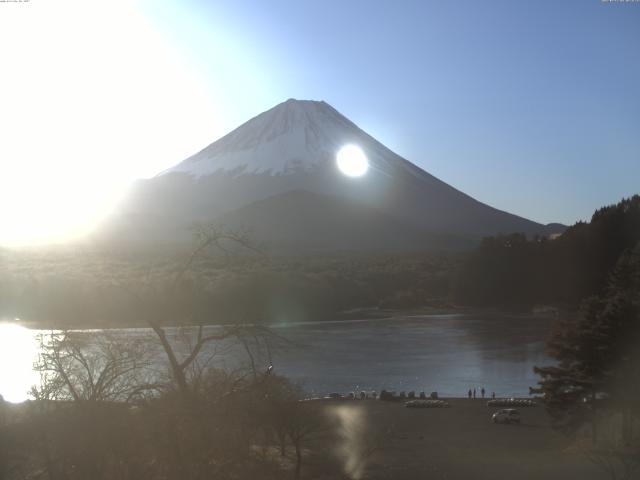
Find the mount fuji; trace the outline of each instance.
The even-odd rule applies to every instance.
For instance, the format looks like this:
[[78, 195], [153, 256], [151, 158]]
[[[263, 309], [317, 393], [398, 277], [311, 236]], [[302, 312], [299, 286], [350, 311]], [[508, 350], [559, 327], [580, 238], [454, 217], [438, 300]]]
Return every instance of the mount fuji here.
[[[189, 158], [150, 179], [138, 181], [116, 211], [95, 233], [100, 239], [145, 245], [180, 243], [191, 239], [190, 227], [197, 223], [218, 223], [234, 229], [247, 229], [256, 240], [268, 244], [276, 251], [299, 253], [338, 251], [397, 251], [451, 248], [471, 244], [483, 236], [501, 233], [521, 232], [530, 235], [547, 235], [563, 231], [563, 226], [557, 224], [543, 225], [488, 206], [455, 189], [391, 151], [325, 102], [289, 99], [252, 119]], [[336, 166], [336, 153], [346, 144], [357, 145], [366, 155], [369, 165], [367, 174], [358, 178], [345, 177]]]

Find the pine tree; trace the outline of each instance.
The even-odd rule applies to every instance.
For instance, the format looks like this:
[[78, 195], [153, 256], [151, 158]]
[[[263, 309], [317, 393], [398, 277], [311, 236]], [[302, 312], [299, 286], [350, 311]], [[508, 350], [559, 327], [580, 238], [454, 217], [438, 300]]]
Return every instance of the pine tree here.
[[609, 278], [607, 286], [601, 295], [589, 298], [583, 302], [579, 315], [559, 322], [554, 329], [547, 345], [550, 355], [558, 361], [558, 365], [534, 369], [543, 378], [540, 382], [544, 395], [544, 401], [556, 427], [568, 433], [574, 432], [587, 423], [591, 423], [594, 440], [597, 440], [597, 419], [605, 413], [619, 412], [625, 417], [623, 436], [626, 441], [631, 442], [633, 419], [637, 415], [640, 396], [640, 354], [637, 349], [640, 344], [640, 243], [631, 251], [627, 251], [621, 256]]

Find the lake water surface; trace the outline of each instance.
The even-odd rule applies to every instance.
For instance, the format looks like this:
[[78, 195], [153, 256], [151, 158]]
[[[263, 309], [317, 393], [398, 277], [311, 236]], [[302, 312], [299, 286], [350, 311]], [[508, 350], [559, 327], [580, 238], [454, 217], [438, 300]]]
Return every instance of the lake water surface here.
[[[551, 323], [550, 319], [542, 317], [487, 314], [456, 314], [449, 315], [402, 316], [386, 319], [336, 321], [273, 326], [276, 333], [292, 342], [291, 346], [273, 351], [271, 357], [275, 372], [300, 383], [307, 392], [320, 395], [335, 392], [343, 393], [362, 390], [435, 391], [444, 396], [464, 396], [469, 388], [485, 388], [488, 396], [494, 390], [498, 396], [527, 396], [529, 386], [535, 386], [538, 380], [532, 371], [534, 365], [547, 365], [551, 362], [544, 352], [544, 342]], [[8, 401], [26, 400], [29, 387], [39, 378], [30, 370], [38, 354], [35, 336], [42, 332], [6, 325], [0, 331], [0, 355], [4, 360], [0, 365], [0, 392]], [[243, 353], [237, 350], [217, 359], [217, 366], [236, 366]], [[125, 335], [150, 334], [144, 329], [121, 329], [119, 333]], [[264, 358], [257, 358], [265, 369], [268, 364]]]
[[538, 380], [532, 366], [548, 365], [550, 361], [544, 350], [544, 342], [551, 324], [551, 319], [527, 316], [485, 315], [437, 315], [403, 317], [381, 320], [339, 322], [283, 327], [278, 330], [283, 336], [304, 344], [303, 348], [290, 350], [276, 358], [274, 365], [277, 372], [301, 382], [307, 391], [320, 394], [331, 392], [344, 392], [365, 390], [436, 391], [443, 396], [464, 396], [470, 388], [485, 388], [488, 393], [495, 391], [498, 396], [527, 396], [529, 386], [535, 386]]

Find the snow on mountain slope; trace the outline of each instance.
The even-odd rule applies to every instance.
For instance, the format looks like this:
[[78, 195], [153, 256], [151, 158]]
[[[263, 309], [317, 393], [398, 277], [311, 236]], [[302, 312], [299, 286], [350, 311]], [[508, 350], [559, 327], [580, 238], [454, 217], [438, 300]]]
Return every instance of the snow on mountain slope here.
[[[315, 200], [325, 206], [334, 205], [327, 197], [335, 197], [358, 206], [352, 211], [365, 212], [377, 211], [381, 215], [369, 215], [368, 231], [400, 230], [417, 238], [404, 244], [424, 243], [427, 234], [439, 238], [478, 238], [492, 234], [517, 232], [546, 235], [563, 229], [548, 227], [486, 205], [459, 191], [391, 151], [325, 102], [289, 99], [252, 119], [191, 157], [150, 179], [138, 182], [115, 214], [106, 222], [102, 230], [109, 238], [135, 238], [136, 243], [183, 241], [188, 235], [188, 227], [198, 222], [212, 222], [242, 218], [257, 222], [257, 212], [270, 218], [274, 224], [278, 223], [277, 215], [286, 215], [287, 209], [274, 207], [285, 203], [281, 199], [305, 198], [306, 213], [329, 226], [326, 216], [317, 215], [321, 208], [311, 208]], [[345, 144], [356, 144], [366, 153], [370, 167], [367, 174], [357, 179], [345, 177], [335, 165], [336, 154]], [[307, 236], [310, 244], [316, 245], [311, 229], [300, 224], [301, 231], [293, 234], [294, 223], [287, 223], [288, 234], [298, 242]], [[355, 235], [345, 232], [334, 232], [348, 249]], [[378, 235], [390, 245], [399, 245], [395, 235]], [[308, 195], [280, 196], [292, 191], [316, 194]], [[364, 228], [360, 245], [366, 243]], [[240, 209], [251, 204], [251, 212]], [[278, 203], [268, 200], [280, 195]], [[341, 244], [338, 239], [330, 245]], [[381, 224], [373, 228], [375, 221]]]
[[162, 173], [181, 172], [200, 177], [223, 171], [233, 171], [237, 174], [246, 173], [259, 174], [286, 175], [300, 170], [309, 171], [333, 161], [338, 150], [347, 143], [357, 143], [364, 147], [371, 163], [384, 171], [390, 167], [386, 158], [391, 152], [368, 135], [324, 101], [314, 101], [290, 99], [285, 102], [255, 117], [222, 138], [186, 160]]

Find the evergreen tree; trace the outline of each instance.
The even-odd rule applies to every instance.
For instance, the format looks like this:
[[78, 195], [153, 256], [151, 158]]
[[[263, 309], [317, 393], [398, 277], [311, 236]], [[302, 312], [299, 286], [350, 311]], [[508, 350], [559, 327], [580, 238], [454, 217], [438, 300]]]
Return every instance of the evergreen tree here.
[[522, 234], [503, 235], [485, 238], [474, 252], [469, 254], [460, 268], [452, 292], [454, 300], [467, 305], [515, 306], [527, 307], [541, 303], [559, 304], [574, 309], [584, 298], [600, 294], [606, 286], [608, 275], [624, 251], [633, 248], [640, 239], [640, 194], [600, 209], [593, 214], [590, 223], [579, 222], [569, 228], [557, 239], [536, 238], [528, 239]]
[[633, 418], [637, 416], [640, 397], [640, 354], [637, 347], [640, 343], [640, 242], [634, 249], [623, 254], [609, 277], [607, 286], [601, 295], [592, 297], [584, 301], [578, 316], [559, 321], [548, 342], [548, 351], [559, 363], [555, 366], [534, 369], [543, 378], [540, 382], [544, 395], [545, 404], [555, 422], [555, 426], [569, 433], [590, 422], [593, 428], [593, 435], [597, 440], [597, 428], [598, 418], [605, 413], [619, 413], [625, 416], [623, 436], [627, 441], [631, 441]]

